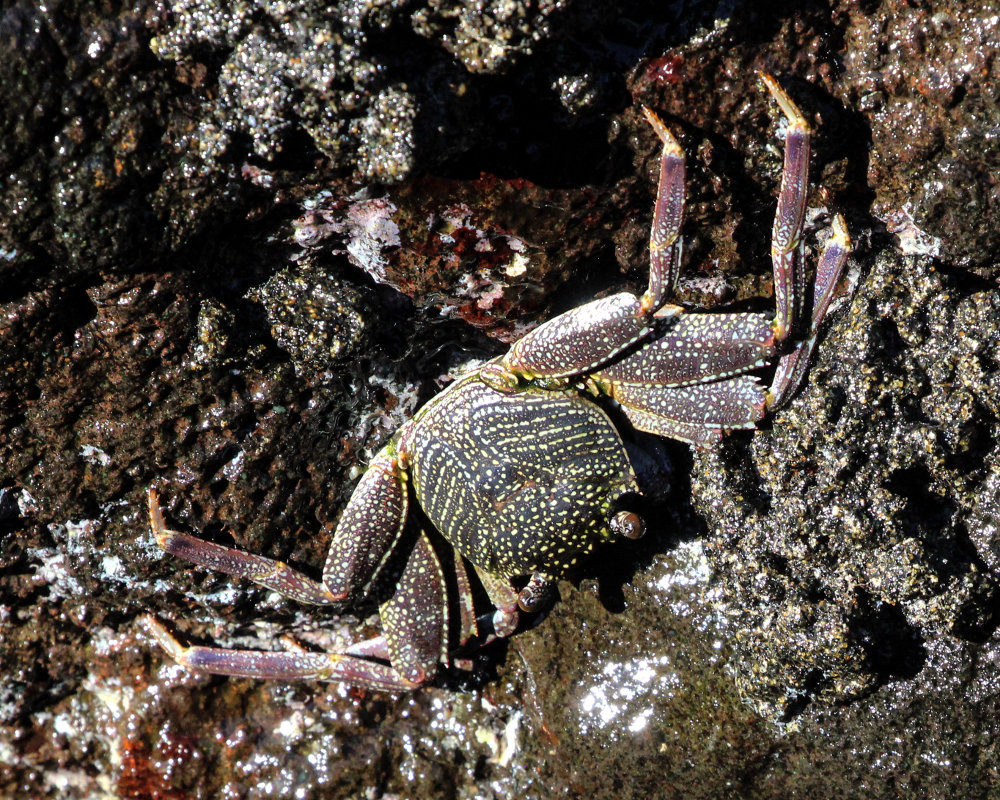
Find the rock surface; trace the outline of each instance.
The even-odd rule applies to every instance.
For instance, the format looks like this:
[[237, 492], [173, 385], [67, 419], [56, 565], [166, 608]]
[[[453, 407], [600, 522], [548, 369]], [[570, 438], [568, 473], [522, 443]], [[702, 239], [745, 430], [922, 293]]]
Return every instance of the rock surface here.
[[[997, 257], [1000, 19], [978, 3], [824, 2], [766, 14], [749, 2], [633, 3], [614, 11], [579, 2], [265, 2], [13, 2], [0, 18], [0, 378], [0, 796], [80, 798], [853, 797], [981, 798], [1000, 794], [996, 728], [1000, 713], [997, 580], [1000, 575], [1000, 324]], [[144, 492], [156, 484], [175, 526], [318, 571], [336, 518], [365, 464], [401, 422], [470, 360], [496, 354], [531, 325], [603, 292], [642, 288], [658, 147], [638, 108], [654, 107], [680, 136], [690, 165], [682, 299], [700, 305], [766, 308], [770, 298], [769, 229], [780, 170], [781, 129], [754, 71], [774, 72], [817, 125], [810, 218], [821, 231], [829, 208], [844, 210], [856, 247], [805, 389], [759, 433], [734, 435], [713, 452], [667, 443], [666, 510], [642, 542], [610, 548], [537, 626], [482, 654], [468, 683], [395, 697], [334, 686], [234, 680], [192, 674], [172, 664], [143, 633], [137, 619], [151, 611], [189, 640], [268, 649], [284, 634], [330, 650], [374, 633], [375, 618], [332, 617], [162, 556], [146, 526]]]

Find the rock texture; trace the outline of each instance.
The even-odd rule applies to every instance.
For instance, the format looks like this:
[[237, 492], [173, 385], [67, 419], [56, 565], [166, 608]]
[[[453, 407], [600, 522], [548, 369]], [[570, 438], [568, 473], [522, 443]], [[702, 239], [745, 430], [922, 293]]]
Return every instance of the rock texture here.
[[[77, 798], [772, 797], [986, 797], [998, 794], [1000, 490], [997, 249], [1000, 20], [980, 2], [811, 2], [768, 13], [751, 3], [416, 2], [12, 1], [0, 17], [0, 416], [0, 796]], [[563, 595], [542, 623], [481, 654], [467, 682], [394, 697], [339, 687], [231, 680], [191, 674], [172, 664], [142, 632], [138, 617], [152, 611], [188, 640], [267, 649], [288, 633], [311, 646], [332, 649], [374, 633], [374, 617], [333, 617], [162, 556], [146, 527], [144, 491], [156, 484], [175, 526], [318, 571], [337, 515], [369, 458], [408, 416], [471, 359], [490, 357], [536, 322], [602, 293], [643, 286], [658, 145], [638, 110], [643, 103], [662, 114], [688, 152], [689, 190], [682, 300], [704, 306], [769, 307], [769, 228], [780, 171], [782, 130], [754, 71], [775, 73], [817, 126], [810, 218], [819, 231], [832, 207], [844, 211], [856, 247], [805, 389], [760, 432], [734, 436], [708, 453], [661, 442], [651, 458], [664, 508], [644, 540], [612, 548]]]

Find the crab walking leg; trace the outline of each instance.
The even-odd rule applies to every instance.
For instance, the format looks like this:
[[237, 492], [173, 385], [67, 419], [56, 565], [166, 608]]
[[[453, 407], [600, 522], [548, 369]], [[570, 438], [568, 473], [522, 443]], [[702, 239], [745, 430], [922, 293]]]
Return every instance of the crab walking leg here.
[[709, 428], [697, 424], [681, 422], [650, 411], [623, 407], [627, 417], [637, 429], [660, 436], [677, 440], [701, 447], [710, 447], [716, 444], [722, 439], [726, 432], [722, 427]]
[[156, 490], [150, 487], [148, 491], [148, 506], [151, 531], [164, 551], [210, 569], [234, 576], [248, 579], [300, 602], [319, 605], [341, 604], [342, 599], [333, 595], [323, 583], [312, 579], [281, 561], [271, 559], [207, 541], [191, 535], [166, 528]]
[[807, 337], [797, 345], [795, 349], [780, 359], [770, 388], [767, 393], [767, 405], [769, 410], [778, 410], [790, 399], [801, 383], [808, 368], [817, 340], [819, 327], [826, 313], [833, 295], [833, 291], [841, 276], [852, 246], [843, 217], [838, 213], [833, 220], [833, 233], [826, 243], [816, 270], [812, 316]]
[[[851, 249], [851, 244], [843, 217], [839, 214], [833, 220], [832, 233], [825, 246], [816, 270], [812, 314], [808, 334], [794, 349], [779, 360], [770, 388], [763, 390], [755, 377], [748, 375], [727, 376], [723, 368], [741, 369], [740, 359], [760, 346], [762, 354], [768, 345], [766, 336], [743, 338], [729, 335], [745, 330], [748, 334], [767, 325], [761, 315], [702, 315], [680, 319], [694, 319], [696, 332], [701, 321], [719, 323], [719, 337], [704, 337], [708, 352], [699, 355], [706, 383], [675, 382], [695, 374], [692, 361], [675, 340], [666, 337], [643, 348], [641, 356], [629, 357], [631, 369], [623, 372], [613, 365], [592, 376], [588, 384], [593, 390], [614, 397], [635, 427], [641, 430], [703, 446], [711, 445], [729, 430], [755, 427], [766, 412], [775, 410], [788, 401], [803, 379], [815, 348], [819, 328], [824, 318]], [[747, 371], [761, 363], [747, 358], [741, 367]], [[629, 374], [645, 382], [626, 382]], [[659, 341], [666, 341], [669, 345], [660, 353]], [[689, 337], [685, 347], [691, 348], [696, 337]]]
[[[727, 430], [754, 427], [767, 412], [780, 408], [794, 393], [804, 378], [817, 342], [818, 333], [851, 250], [851, 244], [843, 217], [837, 213], [816, 270], [811, 321], [806, 338], [779, 360], [770, 388], [764, 390], [754, 377], [747, 375], [718, 378], [726, 374], [719, 367], [740, 368], [739, 356], [752, 352], [759, 344], [762, 354], [768, 346], [766, 337], [728, 338], [731, 334], [744, 329], [751, 333], [765, 323], [760, 315], [694, 316], [696, 330], [700, 321], [719, 323], [720, 337], [705, 337], [710, 352], [701, 355], [706, 383], [671, 383], [689, 376], [692, 361], [674, 341], [663, 337], [670, 344], [661, 355], [658, 341], [644, 348], [641, 356], [630, 358], [632, 370], [622, 372], [614, 365], [595, 374], [589, 381], [594, 390], [615, 398], [634, 425], [641, 430], [702, 445], [712, 444]], [[760, 362], [746, 359], [743, 370], [759, 366]], [[624, 380], [630, 373], [645, 383], [629, 383]]]
[[356, 601], [364, 597], [401, 537], [406, 522], [408, 503], [407, 473], [401, 466], [395, 443], [407, 429], [405, 425], [397, 435], [373, 460], [359, 482], [341, 516], [332, 540], [323, 572], [323, 582], [332, 596], [342, 602]]
[[[148, 615], [141, 620], [147, 631], [176, 663], [187, 668], [213, 674], [269, 680], [303, 680], [338, 681], [369, 689], [388, 691], [409, 691], [420, 685], [409, 680], [391, 666], [347, 653], [318, 653], [298, 651], [274, 651], [236, 650], [199, 646], [184, 646], [154, 617]], [[358, 650], [364, 652], [364, 643], [359, 643]]]
[[448, 597], [443, 569], [426, 533], [421, 531], [408, 557], [406, 565], [390, 598], [379, 607], [380, 620], [391, 662], [404, 679], [418, 686], [433, 677], [439, 663], [448, 661]]
[[764, 416], [766, 405], [765, 391], [755, 376], [744, 375], [699, 385], [675, 387], [645, 386], [622, 384], [613, 386], [611, 394], [621, 405], [627, 414], [632, 410], [647, 411], [687, 425], [726, 429], [751, 428]]
[[652, 313], [661, 307], [666, 297], [675, 288], [681, 263], [681, 232], [685, 197], [685, 157], [681, 146], [658, 116], [644, 105], [641, 110], [663, 144], [658, 185], [650, 238], [650, 263], [649, 286], [641, 301], [643, 313]]
[[481, 369], [482, 380], [498, 391], [517, 391], [525, 381], [557, 382], [591, 371], [625, 350], [650, 332], [651, 317], [643, 313], [641, 300], [630, 293], [621, 293], [596, 300], [566, 312], [538, 326], [516, 342], [500, 360], [486, 365]]
[[[143, 621], [145, 628], [171, 657], [182, 666], [215, 674], [264, 679], [338, 681], [379, 690], [407, 690], [415, 688], [433, 677], [440, 662], [447, 660], [447, 591], [441, 566], [426, 534], [421, 531], [402, 571], [394, 595], [379, 608], [384, 634], [353, 645], [338, 653], [312, 653], [299, 647], [281, 652], [182, 646], [157, 619], [147, 615]], [[389, 661], [391, 665], [373, 661], [372, 657]]]
[[606, 363], [649, 334], [653, 314], [662, 308], [666, 296], [675, 287], [681, 260], [681, 229], [684, 205], [685, 158], [681, 146], [660, 119], [647, 108], [643, 107], [644, 115], [664, 145], [650, 240], [650, 270], [648, 288], [640, 298], [624, 293], [596, 300], [555, 317], [522, 337], [500, 361], [482, 368], [482, 378], [498, 391], [516, 391], [524, 381], [559, 381], [589, 372]]
[[637, 429], [701, 446], [710, 446], [719, 440], [726, 431], [753, 428], [765, 415], [767, 394], [755, 377], [744, 375], [699, 385], [687, 386], [645, 386], [633, 384], [615, 384], [607, 388], [607, 393], [618, 401], [625, 414]]
[[333, 538], [324, 569], [322, 582], [314, 580], [283, 562], [207, 541], [191, 535], [166, 528], [159, 505], [158, 495], [151, 486], [148, 493], [150, 525], [159, 545], [164, 551], [210, 569], [250, 580], [300, 602], [321, 605], [340, 605], [363, 598], [402, 534], [407, 512], [406, 474], [399, 466], [391, 443], [373, 461], [357, 486], [341, 517]]
[[591, 373], [590, 377], [597, 389], [609, 393], [606, 385], [627, 383], [654, 386], [679, 386], [703, 383], [744, 373], [766, 365], [775, 351], [771, 316], [757, 313], [703, 314], [699, 313], [680, 313], [661, 320], [654, 340]]
[[838, 212], [833, 219], [831, 236], [826, 242], [819, 262], [816, 269], [814, 284], [813, 305], [811, 325], [810, 329], [813, 334], [824, 319], [832, 299], [834, 290], [842, 275], [848, 257], [852, 251], [852, 244], [843, 215]]
[[782, 178], [772, 232], [771, 254], [773, 262], [776, 312], [774, 323], [775, 339], [782, 342], [792, 332], [801, 311], [803, 289], [801, 273], [801, 239], [808, 186], [808, 174], [811, 132], [808, 123], [796, 105], [772, 76], [762, 72], [759, 76], [788, 120]]
[[463, 557], [458, 550], [454, 548], [453, 557], [454, 573], [459, 613], [459, 645], [463, 645], [479, 633], [478, 631], [472, 586], [465, 567]]

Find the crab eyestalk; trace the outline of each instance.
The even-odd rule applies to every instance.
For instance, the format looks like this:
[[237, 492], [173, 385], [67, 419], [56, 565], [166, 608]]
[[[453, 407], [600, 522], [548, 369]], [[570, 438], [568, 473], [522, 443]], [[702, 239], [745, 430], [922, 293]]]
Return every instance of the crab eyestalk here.
[[555, 584], [554, 579], [536, 572], [530, 578], [528, 584], [521, 589], [517, 596], [517, 606], [526, 613], [534, 613], [544, 606], [550, 598]]
[[641, 538], [644, 534], [646, 528], [645, 523], [641, 516], [634, 512], [626, 511], [619, 511], [613, 516], [609, 522], [609, 528], [614, 535], [634, 540]]

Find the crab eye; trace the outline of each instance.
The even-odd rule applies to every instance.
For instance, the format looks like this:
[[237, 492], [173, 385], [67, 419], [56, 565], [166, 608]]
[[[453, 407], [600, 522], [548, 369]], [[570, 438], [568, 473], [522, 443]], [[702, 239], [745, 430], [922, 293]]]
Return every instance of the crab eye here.
[[519, 608], [528, 613], [533, 613], [539, 608], [544, 597], [533, 593], [528, 588], [524, 588], [518, 593], [517, 602]]
[[641, 537], [645, 532], [645, 524], [643, 520], [637, 513], [629, 511], [620, 511], [613, 516], [608, 525], [614, 535], [623, 536], [633, 540]]
[[531, 578], [526, 586], [519, 591], [517, 598], [517, 604], [521, 610], [530, 613], [538, 611], [551, 596], [554, 584], [552, 580], [536, 573]]

